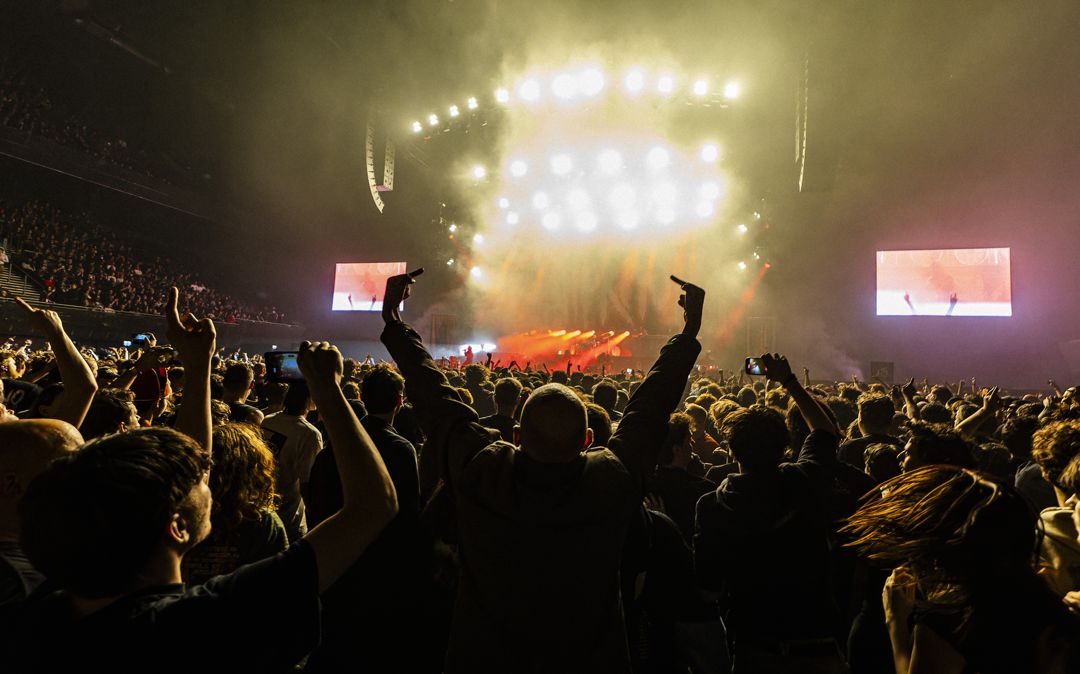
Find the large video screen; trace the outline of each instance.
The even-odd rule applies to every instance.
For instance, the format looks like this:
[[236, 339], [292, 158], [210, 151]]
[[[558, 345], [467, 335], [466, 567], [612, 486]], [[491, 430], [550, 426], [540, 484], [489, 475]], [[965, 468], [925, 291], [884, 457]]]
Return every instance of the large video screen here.
[[877, 315], [956, 316], [1012, 316], [1011, 297], [1010, 248], [877, 251]]
[[406, 262], [376, 262], [374, 263], [337, 263], [336, 268], [332, 305], [332, 311], [381, 311], [386, 281], [391, 276], [406, 273]]

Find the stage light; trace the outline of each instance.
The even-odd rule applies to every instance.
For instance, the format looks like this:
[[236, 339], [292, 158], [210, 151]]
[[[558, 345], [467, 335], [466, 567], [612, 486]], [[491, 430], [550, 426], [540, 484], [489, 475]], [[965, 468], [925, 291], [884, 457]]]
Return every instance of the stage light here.
[[758, 252], [754, 252], [753, 255], [754, 259], [756, 260], [760, 260], [760, 256]]
[[420, 133], [423, 129], [422, 124], [418, 121], [413, 121], [412, 124], [412, 129], [414, 133]]
[[717, 146], [713, 144], [705, 144], [700, 147], [699, 155], [702, 161], [710, 163], [716, 162], [719, 156], [719, 150]]
[[743, 234], [747, 233], [748, 229], [746, 225], [744, 224], [739, 224], [736, 229], [738, 234]]
[[578, 92], [578, 83], [576, 78], [572, 75], [568, 73], [561, 73], [555, 77], [552, 83], [552, 91], [555, 96], [560, 99], [566, 100], [574, 98]]
[[695, 211], [698, 216], [703, 218], [711, 216], [713, 214], [714, 210], [712, 203], [706, 201], [698, 203]]
[[533, 102], [539, 99], [540, 95], [540, 86], [539, 81], [534, 78], [530, 78], [521, 83], [518, 89], [518, 94], [521, 99], [526, 101]]
[[668, 166], [670, 160], [670, 156], [667, 150], [661, 147], [654, 147], [647, 153], [646, 161], [649, 168], [653, 170], [660, 170]]
[[429, 125], [434, 126], [439, 125], [439, 117], [435, 114], [430, 114], [428, 118]]
[[721, 192], [719, 184], [713, 181], [709, 181], [701, 185], [700, 192], [701, 197], [708, 200], [714, 200], [719, 197]]
[[676, 204], [678, 200], [678, 191], [676, 185], [671, 182], [664, 182], [655, 186], [651, 194], [652, 200], [657, 206], [669, 209], [673, 208]]
[[456, 232], [458, 228], [456, 224], [452, 223], [448, 226], [448, 231], [452, 233]]
[[520, 177], [526, 175], [528, 168], [527, 163], [523, 160], [514, 160], [510, 165], [510, 172], [513, 177]]
[[563, 176], [569, 173], [573, 168], [573, 161], [571, 157], [565, 154], [559, 154], [552, 157], [550, 161], [551, 169], [552, 173], [559, 176]]
[[633, 208], [636, 198], [636, 194], [634, 188], [627, 184], [621, 184], [612, 189], [609, 198], [612, 207], [616, 209], [626, 209]]
[[589, 195], [584, 189], [577, 188], [572, 190], [567, 194], [566, 203], [572, 211], [580, 211], [589, 208], [591, 201]]
[[708, 81], [704, 79], [700, 79], [695, 81], [693, 87], [693, 91], [694, 95], [701, 97], [706, 95], [708, 92]]
[[734, 81], [728, 81], [724, 87], [724, 97], [730, 100], [738, 97], [740, 93], [740, 86], [738, 82]]
[[506, 221], [508, 225], [517, 225], [519, 222], [519, 213], [512, 211], [507, 213]]
[[624, 80], [624, 85], [627, 90], [633, 93], [640, 93], [644, 87], [644, 73], [640, 70], [634, 69], [627, 73]]
[[506, 209], [510, 207], [510, 203], [509, 198], [503, 197], [498, 200], [498, 207], [501, 209]]
[[676, 217], [675, 211], [673, 209], [665, 207], [657, 210], [656, 214], [656, 218], [659, 223], [663, 225], [669, 225], [673, 223]]
[[477, 109], [478, 105], [477, 99], [474, 97], [470, 97], [467, 101], [467, 107], [470, 109]]
[[603, 90], [605, 83], [603, 75], [597, 68], [590, 68], [581, 73], [578, 79], [578, 87], [585, 95], [594, 96], [598, 94]]
[[754, 219], [756, 219], [760, 220], [762, 216], [760, 212], [756, 212], [756, 210], [753, 214]]
[[484, 238], [482, 234], [476, 233], [473, 238], [473, 243], [478, 246], [484, 244]]
[[582, 231], [588, 232], [596, 229], [598, 220], [596, 215], [594, 213], [586, 211], [578, 214], [575, 219], [575, 223], [578, 229]]
[[615, 174], [622, 168], [622, 156], [615, 150], [609, 149], [601, 152], [598, 157], [598, 165], [601, 172], [605, 174]]
[[487, 175], [486, 168], [481, 165], [475, 165], [472, 169], [472, 174], [475, 179], [480, 180], [484, 179]]
[[617, 216], [617, 222], [620, 227], [627, 230], [634, 229], [638, 226], [640, 219], [636, 211], [624, 211]]
[[743, 261], [739, 261], [741, 262], [738, 262], [737, 266], [740, 271], [745, 271], [747, 268], [747, 264]]
[[550, 212], [544, 215], [541, 221], [542, 226], [550, 231], [553, 231], [559, 228], [561, 224], [561, 218], [558, 213]]
[[670, 95], [674, 90], [674, 77], [666, 74], [660, 77], [657, 82], [657, 89], [661, 94]]
[[544, 191], [537, 191], [532, 198], [532, 204], [535, 209], [540, 211], [545, 210], [550, 206], [550, 198]]
[[478, 280], [483, 278], [484, 273], [481, 267], [475, 266], [470, 269], [469, 273], [473, 278]]
[[449, 109], [449, 113], [450, 117], [454, 118], [459, 116], [459, 109], [457, 105], [452, 105]]
[[497, 102], [503, 104], [508, 103], [510, 99], [510, 95], [509, 91], [505, 88], [498, 88], [495, 92], [495, 98]]
[[455, 261], [454, 258], [451, 258], [447, 260], [446, 264], [448, 267], [453, 265]]

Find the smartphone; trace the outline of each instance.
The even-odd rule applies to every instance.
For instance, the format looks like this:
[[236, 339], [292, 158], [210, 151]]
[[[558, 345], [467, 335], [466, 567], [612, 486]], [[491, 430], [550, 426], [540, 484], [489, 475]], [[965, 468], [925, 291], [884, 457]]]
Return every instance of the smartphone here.
[[633, 372], [633, 370], [632, 368], [628, 368], [625, 370], [625, 374], [628, 376], [632, 376]]
[[123, 340], [122, 342], [122, 346], [129, 348], [133, 345], [131, 340]]
[[761, 376], [767, 375], [767, 371], [764, 363], [762, 359], [758, 358], [747, 357], [745, 360], [745, 372], [750, 375]]
[[267, 375], [267, 381], [274, 383], [303, 381], [304, 377], [299, 369], [297, 361], [298, 352], [290, 351], [274, 351], [264, 353]]
[[147, 346], [149, 342], [149, 338], [147, 334], [143, 333], [139, 333], [132, 336], [131, 343], [136, 347], [143, 348]]

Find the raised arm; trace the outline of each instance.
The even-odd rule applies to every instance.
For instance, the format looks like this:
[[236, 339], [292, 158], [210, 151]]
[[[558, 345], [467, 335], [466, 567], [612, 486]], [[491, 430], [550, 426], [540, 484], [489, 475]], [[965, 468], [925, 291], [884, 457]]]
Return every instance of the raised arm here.
[[174, 286], [169, 292], [165, 312], [167, 324], [167, 337], [170, 343], [177, 351], [185, 372], [184, 400], [177, 413], [175, 429], [186, 434], [209, 451], [212, 444], [212, 420], [210, 410], [210, 388], [211, 360], [216, 351], [216, 329], [210, 318], [197, 319], [191, 312], [181, 317], [178, 310], [179, 292]]
[[328, 589], [349, 568], [393, 518], [398, 508], [396, 492], [388, 471], [373, 443], [355, 415], [340, 388], [343, 364], [340, 352], [328, 343], [313, 343], [303, 342], [298, 358], [298, 363], [331, 441], [342, 487], [343, 503], [341, 509], [308, 532], [304, 538], [312, 547], [316, 558], [320, 593]]
[[982, 395], [983, 403], [981, 408], [956, 425], [955, 430], [968, 440], [974, 439], [980, 427], [987, 421], [995, 418], [997, 413], [1001, 406], [1001, 401], [998, 387], [994, 387]]
[[917, 391], [912, 377], [901, 389], [901, 393], [903, 397], [905, 414], [912, 420], [918, 420], [920, 417], [918, 407], [915, 400], [915, 396]]
[[54, 404], [52, 417], [67, 422], [77, 427], [82, 423], [98, 388], [92, 371], [65, 331], [59, 316], [55, 311], [33, 308], [19, 297], [15, 300], [27, 315], [34, 329], [45, 337], [51, 345], [64, 388]]
[[700, 329], [705, 293], [704, 289], [671, 277], [684, 291], [678, 302], [684, 309], [684, 327], [682, 333], [673, 337], [663, 348], [656, 362], [628, 402], [623, 417], [609, 443], [609, 447], [630, 472], [640, 492], [644, 494], [646, 481], [655, 467], [657, 454], [667, 433], [668, 419], [679, 403], [690, 372], [701, 349], [696, 337]]
[[821, 403], [809, 394], [793, 373], [786, 358], [778, 354], [765, 354], [761, 357], [765, 366], [768, 379], [779, 383], [788, 391], [811, 431], [823, 431], [839, 436], [839, 431]]

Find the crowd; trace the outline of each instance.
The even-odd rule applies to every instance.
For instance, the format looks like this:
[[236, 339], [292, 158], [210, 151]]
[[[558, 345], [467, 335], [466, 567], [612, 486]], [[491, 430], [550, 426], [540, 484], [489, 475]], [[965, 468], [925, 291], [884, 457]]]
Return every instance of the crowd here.
[[274, 307], [252, 306], [208, 286], [199, 276], [173, 261], [159, 255], [145, 255], [116, 234], [100, 227], [89, 214], [70, 214], [44, 202], [34, 201], [16, 204], [0, 200], [0, 243], [16, 268], [36, 278], [43, 287], [43, 299], [47, 302], [143, 313], [161, 313], [165, 289], [174, 285], [189, 291], [192, 310], [229, 323], [241, 320], [285, 322], [285, 316]]
[[73, 110], [53, 98], [46, 89], [28, 80], [21, 67], [13, 60], [0, 58], [0, 125], [19, 131], [32, 138], [40, 138], [80, 152], [107, 166], [119, 167], [167, 183], [171, 181], [159, 171], [151, 169], [147, 153], [132, 147], [122, 138], [95, 128]]
[[991, 387], [811, 381], [778, 355], [762, 355], [763, 378], [697, 372], [704, 290], [680, 282], [685, 325], [663, 348], [647, 375], [439, 365], [396, 310], [416, 280], [404, 274], [387, 281], [382, 338], [394, 363], [357, 363], [326, 342], [303, 343], [298, 354], [299, 380], [259, 356], [219, 352], [212, 320], [185, 314], [195, 294], [171, 292], [165, 304], [168, 346], [152, 342], [145, 351], [77, 348], [53, 312], [22, 306], [49, 348], [9, 339], [0, 353], [5, 397], [0, 420], [0, 615], [5, 671], [59, 671], [77, 666], [112, 671], [185, 671], [208, 666], [246, 671], [495, 672], [882, 672], [1080, 672], [1080, 404], [1074, 388], [1018, 398]]

